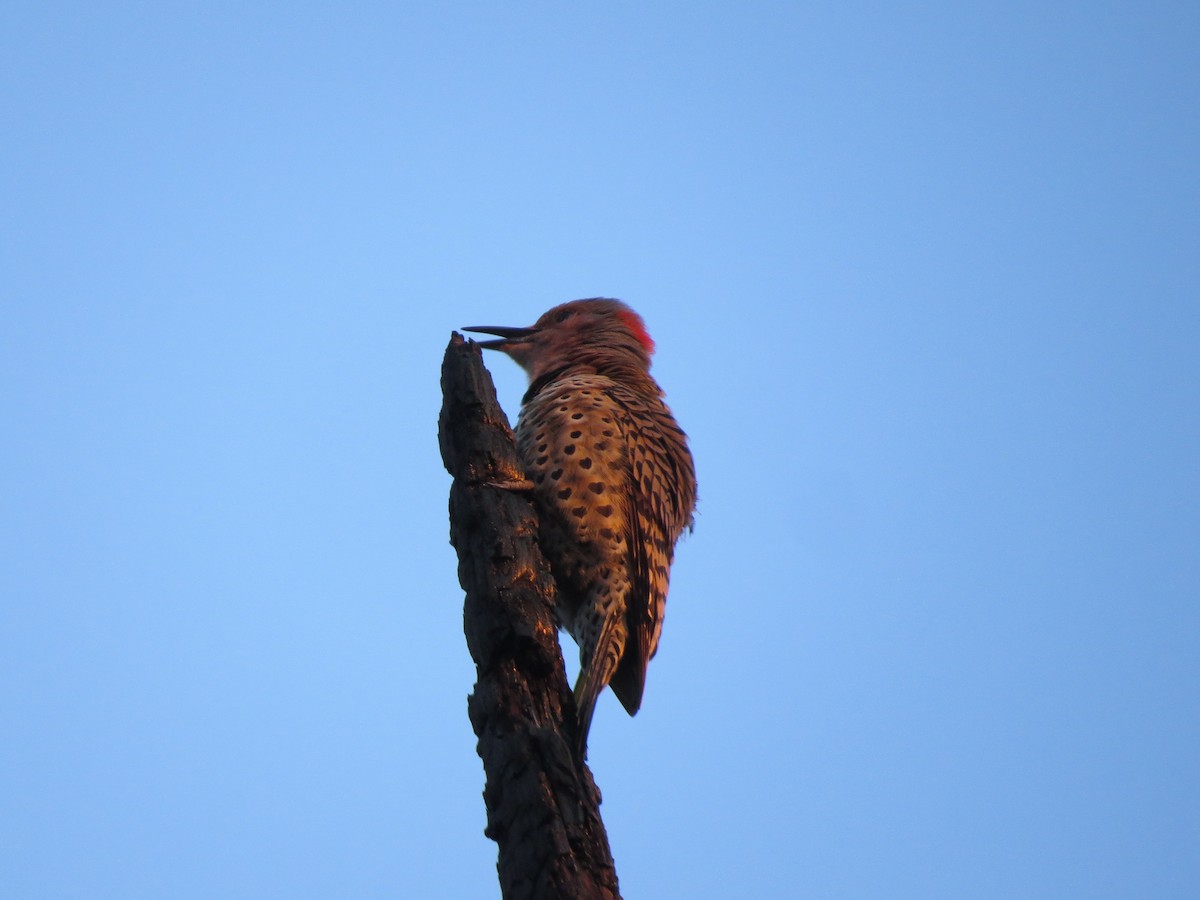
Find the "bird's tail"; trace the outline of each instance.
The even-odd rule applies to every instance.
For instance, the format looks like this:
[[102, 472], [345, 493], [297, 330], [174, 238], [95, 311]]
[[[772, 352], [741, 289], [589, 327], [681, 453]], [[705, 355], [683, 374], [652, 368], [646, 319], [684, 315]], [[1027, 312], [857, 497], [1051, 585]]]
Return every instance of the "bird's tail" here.
[[606, 623], [589, 658], [584, 660], [573, 692], [578, 716], [578, 735], [577, 752], [580, 762], [586, 758], [588, 735], [598, 697], [617, 670], [626, 637], [623, 617], [611, 617]]

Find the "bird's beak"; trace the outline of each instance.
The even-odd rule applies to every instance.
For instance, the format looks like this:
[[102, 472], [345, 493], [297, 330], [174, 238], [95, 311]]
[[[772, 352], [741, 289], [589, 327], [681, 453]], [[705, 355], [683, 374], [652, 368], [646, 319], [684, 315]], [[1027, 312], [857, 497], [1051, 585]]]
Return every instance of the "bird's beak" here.
[[501, 340], [490, 340], [478, 342], [479, 346], [486, 349], [493, 349], [502, 350], [511, 343], [515, 343], [536, 333], [538, 329], [529, 327], [479, 326], [463, 327], [463, 331], [495, 335], [499, 336]]

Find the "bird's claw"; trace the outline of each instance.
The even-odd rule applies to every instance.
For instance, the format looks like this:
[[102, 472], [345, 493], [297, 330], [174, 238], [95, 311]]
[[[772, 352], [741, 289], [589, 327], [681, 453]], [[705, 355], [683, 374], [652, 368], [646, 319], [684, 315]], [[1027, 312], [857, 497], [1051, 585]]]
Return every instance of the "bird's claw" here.
[[489, 481], [483, 483], [489, 486], [503, 490], [508, 490], [516, 492], [521, 492], [532, 491], [535, 485], [532, 481], [526, 479], [524, 480], [511, 480]]

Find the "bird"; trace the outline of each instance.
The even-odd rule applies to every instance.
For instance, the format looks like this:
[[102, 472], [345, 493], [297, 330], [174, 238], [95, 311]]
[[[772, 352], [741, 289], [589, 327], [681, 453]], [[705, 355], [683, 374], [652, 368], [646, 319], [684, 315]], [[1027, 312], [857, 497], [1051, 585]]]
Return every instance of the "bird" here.
[[515, 431], [518, 452], [539, 518], [539, 542], [557, 586], [556, 621], [579, 645], [580, 670], [573, 692], [577, 715], [577, 754], [585, 759], [588, 735], [599, 694], [608, 685], [631, 717], [642, 704], [648, 664], [659, 644], [676, 543], [685, 529], [694, 528], [697, 493], [695, 466], [686, 435], [664, 401], [664, 393], [649, 371], [655, 346], [640, 315], [622, 301], [609, 298], [590, 298], [561, 303], [540, 316], [532, 327], [475, 326], [464, 330], [498, 337], [479, 342], [480, 347], [505, 353], [525, 370], [529, 380]]

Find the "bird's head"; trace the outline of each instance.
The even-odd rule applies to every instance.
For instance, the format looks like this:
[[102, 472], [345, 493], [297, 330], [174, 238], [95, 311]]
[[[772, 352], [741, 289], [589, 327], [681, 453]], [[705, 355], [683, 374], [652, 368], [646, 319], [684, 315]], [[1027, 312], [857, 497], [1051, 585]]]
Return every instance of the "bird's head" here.
[[641, 317], [623, 302], [614, 299], [595, 298], [566, 302], [547, 311], [531, 327], [474, 326], [464, 331], [496, 335], [499, 339], [480, 341], [480, 347], [505, 352], [524, 369], [532, 382], [553, 373], [594, 372], [618, 378], [647, 378], [654, 346]]

